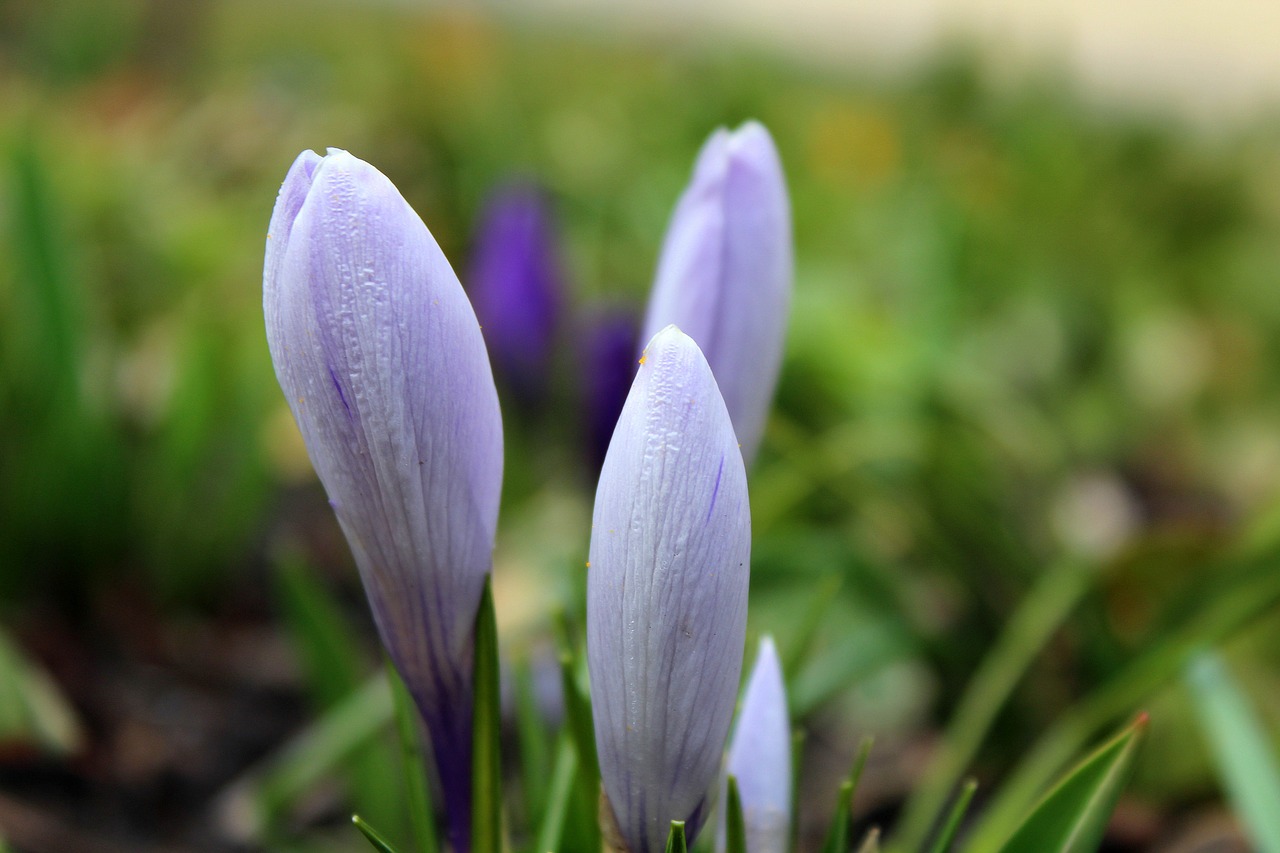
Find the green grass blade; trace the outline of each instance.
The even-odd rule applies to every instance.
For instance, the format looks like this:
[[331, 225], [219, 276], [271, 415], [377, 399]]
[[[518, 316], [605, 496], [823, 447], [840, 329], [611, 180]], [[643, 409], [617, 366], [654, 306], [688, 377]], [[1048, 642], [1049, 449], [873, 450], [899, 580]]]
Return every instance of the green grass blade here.
[[500, 708], [498, 642], [491, 579], [487, 577], [476, 621], [474, 673], [474, 708], [473, 725], [471, 849], [476, 853], [502, 853]]
[[559, 740], [552, 772], [546, 808], [537, 835], [537, 847], [533, 853], [551, 853], [561, 849], [565, 821], [575, 791], [574, 780], [577, 764], [577, 753], [568, 734], [563, 734]]
[[1045, 795], [1001, 849], [1001, 853], [1096, 853], [1119, 796], [1129, 777], [1140, 736], [1146, 725], [1146, 716], [1142, 715], [1119, 734], [1082, 761]]
[[[278, 560], [276, 576], [276, 593], [303, 669], [305, 680], [316, 706], [324, 713], [358, 690], [367, 677], [367, 664], [358, 653], [362, 642], [328, 592], [303, 561], [292, 555]], [[340, 769], [348, 787], [355, 810], [393, 834], [403, 829], [405, 823], [401, 807], [394, 750], [389, 743], [372, 740], [344, 760]]]
[[514, 668], [516, 719], [525, 824], [532, 824], [546, 809], [547, 787], [545, 783], [552, 769], [552, 737], [537, 701], [531, 664], [526, 660], [516, 664]]
[[406, 802], [415, 848], [420, 853], [439, 853], [439, 843], [434, 811], [429, 792], [428, 780], [418, 722], [419, 718], [416, 706], [406, 687], [392, 664], [388, 660], [386, 668], [391, 687], [400, 747], [401, 767]]
[[975, 793], [977, 788], [977, 780], [970, 779], [965, 781], [944, 823], [942, 828], [930, 849], [930, 853], [947, 853], [951, 848], [952, 844]]
[[880, 841], [881, 831], [879, 827], [872, 826], [868, 831], [864, 837], [862, 842], [857, 849], [857, 853], [877, 853], [881, 850]]
[[846, 853], [849, 847], [849, 832], [853, 797], [868, 759], [873, 740], [868, 737], [862, 741], [850, 776], [841, 783], [838, 794], [836, 810], [822, 849], [822, 853]]
[[291, 740], [282, 748], [235, 782], [220, 797], [219, 812], [229, 815], [238, 832], [256, 839], [282, 810], [382, 730], [393, 715], [391, 692], [384, 675], [380, 673]]
[[685, 822], [672, 820], [668, 838], [666, 845], [665, 853], [687, 853], [687, 848], [685, 828]]
[[1186, 677], [1205, 737], [1209, 741], [1227, 797], [1257, 849], [1263, 853], [1280, 853], [1280, 775], [1273, 743], [1267, 735], [1246, 696], [1219, 657], [1212, 653], [1203, 653], [1191, 661]]
[[[588, 817], [595, 812], [600, 790], [600, 776], [596, 751], [592, 713], [589, 701], [580, 688], [576, 673], [576, 661], [570, 652], [561, 654], [562, 687], [565, 701], [567, 729], [578, 757], [576, 779], [577, 813]], [[587, 819], [575, 826], [576, 840], [579, 849], [586, 851], [597, 851], [600, 847], [599, 822]]]
[[924, 780], [909, 799], [900, 827], [894, 834], [893, 847], [906, 850], [918, 850], [935, 827], [947, 799], [988, 734], [996, 716], [1023, 675], [1089, 587], [1092, 574], [1074, 561], [1062, 561], [1046, 572], [1019, 606], [996, 643], [965, 690], [939, 749], [923, 776]]
[[735, 777], [731, 775], [727, 779], [725, 822], [726, 853], [747, 853], [746, 830], [740, 795]]
[[399, 853], [396, 849], [369, 824], [357, 814], [352, 816], [352, 823], [365, 837], [375, 849], [381, 853]]
[[53, 680], [22, 653], [5, 632], [0, 631], [0, 741], [14, 743], [27, 742], [37, 744], [54, 755], [64, 756], [78, 751], [83, 741], [83, 733], [75, 713]]

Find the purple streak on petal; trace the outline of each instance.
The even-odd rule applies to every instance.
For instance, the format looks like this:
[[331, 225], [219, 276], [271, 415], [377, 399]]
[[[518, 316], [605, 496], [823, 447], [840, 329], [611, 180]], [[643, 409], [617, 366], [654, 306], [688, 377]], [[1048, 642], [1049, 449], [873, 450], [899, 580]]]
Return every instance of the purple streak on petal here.
[[623, 407], [637, 367], [636, 354], [638, 325], [636, 316], [632, 312], [621, 309], [594, 312], [585, 322], [579, 337], [580, 343], [578, 354], [581, 367], [582, 397], [587, 461], [593, 473], [598, 472], [603, 461], [619, 415]]
[[732, 133], [721, 128], [712, 135], [700, 152], [691, 181], [678, 203], [667, 231], [641, 340], [674, 322], [699, 344], [711, 366], [735, 426], [745, 460], [751, 462], [758, 448], [780, 367], [793, 273], [790, 211], [785, 182], [777, 152], [766, 129], [751, 121]]
[[544, 195], [531, 184], [517, 183], [500, 190], [489, 202], [477, 226], [469, 274], [468, 287], [497, 371], [524, 402], [535, 402], [544, 396], [560, 310], [562, 275], [556, 255], [552, 220]]
[[789, 846], [792, 766], [791, 757], [791, 736], [785, 689], [781, 668], [772, 639], [767, 636], [761, 639], [758, 655], [749, 678], [728, 752], [726, 773], [736, 778], [743, 810], [748, 853], [785, 853]]
[[707, 796], [717, 776], [737, 690], [744, 641], [750, 545], [750, 523], [745, 471], [728, 414], [706, 361], [691, 339], [671, 326], [650, 341], [601, 471], [593, 518], [587, 608], [588, 660], [602, 782], [631, 853], [658, 853], [664, 848], [670, 820], [686, 820], [691, 843], [705, 817]]
[[502, 470], [501, 420], [487, 356], [476, 319], [455, 275], [422, 221], [380, 172], [343, 151], [332, 151], [324, 158], [304, 153], [289, 172], [274, 214], [263, 279], [268, 343], [279, 380], [359, 568], [382, 640], [415, 698], [431, 735], [456, 852], [467, 851], [469, 826], [473, 627], [484, 580], [490, 569]]

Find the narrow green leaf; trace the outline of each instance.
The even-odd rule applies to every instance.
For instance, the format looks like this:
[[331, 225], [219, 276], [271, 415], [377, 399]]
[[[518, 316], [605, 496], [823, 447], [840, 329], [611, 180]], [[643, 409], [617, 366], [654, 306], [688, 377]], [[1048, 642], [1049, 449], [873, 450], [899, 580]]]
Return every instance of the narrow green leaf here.
[[279, 750], [232, 783], [219, 797], [218, 812], [241, 836], [257, 839], [285, 806], [310, 788], [356, 750], [381, 731], [393, 715], [391, 691], [384, 675], [379, 674], [289, 741]]
[[1094, 853], [1100, 844], [1111, 815], [1131, 771], [1134, 756], [1147, 720], [1145, 713], [1115, 737], [1081, 762], [1041, 799], [1022, 824], [1000, 849], [1002, 853]]
[[21, 653], [6, 633], [0, 630], [0, 740], [35, 743], [56, 755], [67, 755], [79, 749], [83, 739], [82, 730], [75, 714], [52, 679]]
[[398, 851], [369, 824], [357, 814], [352, 816], [352, 823], [366, 838], [375, 849], [381, 853], [398, 853]]
[[747, 853], [745, 822], [736, 778], [730, 774], [727, 781], [726, 802], [726, 853]]
[[473, 756], [471, 848], [474, 853], [501, 853], [501, 778], [500, 709], [498, 643], [492, 592], [491, 579], [487, 577], [476, 621], [474, 672]]
[[550, 853], [560, 850], [565, 822], [574, 793], [574, 780], [577, 763], [577, 753], [567, 732], [561, 736], [558, 743], [546, 808], [538, 831], [536, 853]]
[[1280, 853], [1280, 774], [1273, 745], [1243, 691], [1217, 655], [1206, 651], [1194, 658], [1188, 668], [1186, 678], [1205, 736], [1210, 744], [1227, 797], [1257, 849], [1266, 853]]
[[873, 741], [869, 736], [862, 740], [850, 777], [842, 782], [838, 793], [836, 810], [822, 849], [823, 853], [846, 853], [849, 847], [849, 832], [853, 797], [866, 764]]
[[796, 818], [799, 814], [799, 802], [801, 783], [801, 767], [803, 748], [806, 736], [804, 731], [796, 728], [792, 733], [791, 749], [792, 775], [790, 814], [793, 818], [790, 822], [790, 850], [798, 850], [801, 836], [800, 821]]
[[[286, 555], [276, 562], [276, 593], [302, 666], [307, 686], [316, 706], [324, 713], [360, 688], [366, 678], [367, 665], [357, 650], [361, 648], [361, 639], [343, 615], [327, 589], [316, 580], [315, 573], [298, 556]], [[353, 751], [340, 767], [356, 811], [393, 833], [403, 829], [404, 823], [395, 771], [396, 758], [391, 743], [370, 740], [363, 748]]]
[[919, 850], [936, 825], [947, 798], [978, 751], [998, 713], [1030, 665], [1088, 589], [1093, 574], [1074, 561], [1063, 561], [1045, 572], [1014, 613], [999, 639], [968, 684], [948, 727], [943, 742], [908, 802], [901, 822], [893, 837], [893, 846], [906, 850]]
[[415, 847], [418, 853], [439, 853], [439, 844], [433, 806], [431, 802], [418, 721], [417, 709], [405, 685], [389, 660], [386, 667], [392, 694], [400, 746], [401, 767], [405, 796]]
[[687, 853], [687, 849], [685, 827], [685, 822], [672, 820], [669, 835], [664, 853]]
[[958, 795], [955, 800], [942, 828], [930, 849], [931, 853], [947, 853], [950, 849], [975, 792], [977, 788], [977, 780], [970, 779], [965, 781]]
[[[576, 673], [575, 659], [566, 651], [561, 656], [562, 687], [565, 701], [567, 730], [578, 756], [576, 779], [577, 814], [588, 816], [593, 815], [599, 797], [600, 779], [594, 735], [593, 718], [589, 700], [580, 688]], [[598, 822], [588, 818], [575, 827], [580, 848], [585, 851], [596, 851], [601, 847]]]
[[801, 671], [811, 652], [822, 620], [836, 599], [842, 580], [840, 575], [827, 575], [819, 584], [813, 599], [800, 621], [801, 632], [794, 642], [782, 668], [784, 673]]
[[547, 787], [545, 783], [551, 768], [551, 735], [538, 705], [531, 666], [528, 659], [515, 664], [515, 707], [525, 823], [533, 823], [546, 809]]

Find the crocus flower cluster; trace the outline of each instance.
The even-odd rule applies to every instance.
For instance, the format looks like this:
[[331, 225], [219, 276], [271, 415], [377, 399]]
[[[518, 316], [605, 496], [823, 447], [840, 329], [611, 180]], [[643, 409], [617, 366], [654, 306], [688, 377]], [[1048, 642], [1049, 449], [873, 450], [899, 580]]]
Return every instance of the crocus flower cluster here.
[[[649, 338], [605, 456], [596, 495], [588, 577], [587, 649], [598, 756], [607, 812], [626, 853], [661, 852], [672, 820], [684, 821], [690, 841], [709, 816], [718, 790], [742, 664], [750, 557], [750, 520], [745, 468], [760, 440], [778, 368], [791, 276], [789, 211], [778, 157], [764, 128], [750, 123], [736, 132], [718, 131], [704, 148], [668, 233], [648, 314]], [[415, 699], [430, 734], [455, 852], [468, 851], [474, 625], [494, 542], [502, 473], [502, 429], [495, 387], [479, 325], [461, 286], [426, 227], [383, 174], [345, 152], [303, 153], [288, 172], [272, 217], [263, 274], [267, 338], [279, 381], [356, 560], [383, 641]], [[786, 836], [790, 765], [785, 702], [776, 655], [766, 642], [748, 687], [727, 765], [739, 781], [751, 853], [778, 853]], [[504, 351], [501, 303], [519, 289], [550, 293], [549, 272], [536, 264], [539, 215], [526, 199], [494, 214], [501, 245], [481, 249], [476, 296], [485, 303], [496, 358], [541, 357], [541, 337]], [[515, 268], [544, 270], [522, 285], [512, 281]]]

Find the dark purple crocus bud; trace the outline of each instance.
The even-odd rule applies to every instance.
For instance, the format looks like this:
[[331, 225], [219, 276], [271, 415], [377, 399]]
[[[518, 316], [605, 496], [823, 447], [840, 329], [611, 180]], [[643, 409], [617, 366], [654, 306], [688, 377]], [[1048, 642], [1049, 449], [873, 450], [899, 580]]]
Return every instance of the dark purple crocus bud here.
[[476, 318], [454, 273], [426, 226], [385, 176], [349, 153], [331, 149], [327, 157], [304, 151], [287, 174], [270, 223], [264, 269], [264, 304], [267, 338], [277, 377], [356, 561], [382, 641], [418, 705], [428, 729], [441, 781], [454, 851], [464, 853], [469, 847], [474, 625], [485, 580], [491, 568], [503, 464], [501, 417], [489, 362]]
[[578, 336], [583, 424], [587, 461], [593, 474], [598, 472], [629, 391], [637, 366], [636, 356], [638, 328], [637, 318], [633, 313], [620, 309], [592, 314], [586, 319]]
[[513, 184], [498, 192], [488, 203], [476, 228], [467, 286], [496, 370], [502, 380], [523, 403], [537, 403], [545, 393], [561, 304], [562, 276], [554, 245], [554, 231], [548, 205], [540, 190], [529, 184]]
[[757, 122], [748, 122], [736, 131], [716, 130], [699, 153], [692, 179], [678, 203], [666, 234], [641, 340], [674, 323], [698, 343], [712, 369], [732, 419], [746, 461], [751, 463], [760, 443], [781, 364], [793, 274], [793, 251], [789, 200], [779, 157], [768, 131]]
[[730, 419], [707, 362], [693, 340], [671, 325], [657, 334], [647, 347], [601, 470], [593, 515], [587, 594], [587, 650], [598, 757], [604, 791], [618, 832], [630, 853], [662, 853], [672, 820], [684, 820], [690, 845], [707, 816], [735, 703], [743, 655], [749, 574], [750, 522], [745, 469]]

